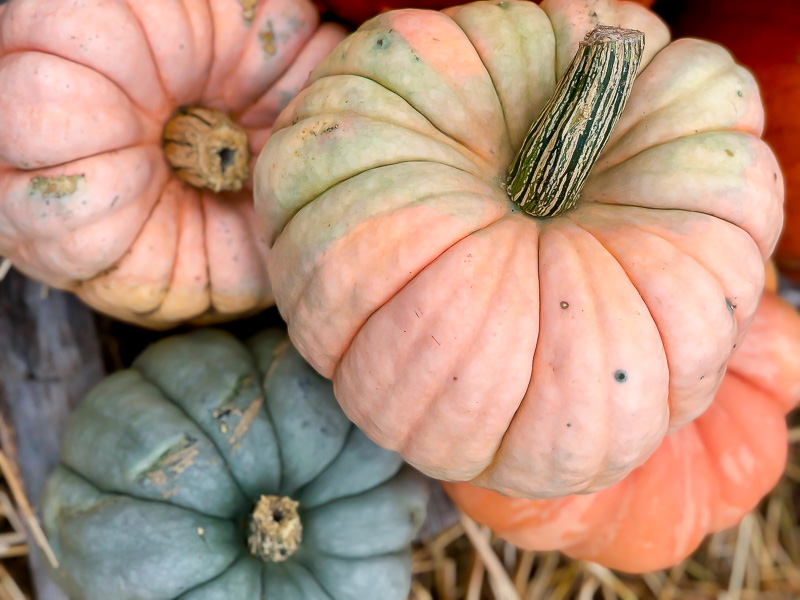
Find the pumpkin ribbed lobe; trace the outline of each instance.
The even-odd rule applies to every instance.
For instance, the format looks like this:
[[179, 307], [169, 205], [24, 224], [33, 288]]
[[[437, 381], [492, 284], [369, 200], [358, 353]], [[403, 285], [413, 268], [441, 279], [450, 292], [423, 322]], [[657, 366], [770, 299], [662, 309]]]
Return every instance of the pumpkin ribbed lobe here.
[[262, 495], [257, 504], [251, 517], [248, 529], [248, 546], [250, 553], [266, 562], [280, 563], [287, 560], [298, 550], [302, 540], [303, 529], [301, 520], [298, 512], [299, 502], [285, 496], [269, 495]]
[[550, 217], [559, 215], [575, 206], [586, 181], [599, 155], [609, 139], [630, 95], [644, 48], [644, 34], [640, 31], [603, 26], [599, 26], [587, 34], [572, 62], [559, 82], [553, 95], [531, 127], [519, 152], [509, 169], [507, 191], [510, 198], [529, 214], [536, 217]]
[[164, 130], [163, 140], [165, 157], [179, 178], [197, 188], [205, 188], [217, 193], [224, 191], [240, 191], [250, 176], [250, 163], [251, 157], [247, 133], [226, 114], [218, 110], [198, 107], [180, 109], [168, 122]]

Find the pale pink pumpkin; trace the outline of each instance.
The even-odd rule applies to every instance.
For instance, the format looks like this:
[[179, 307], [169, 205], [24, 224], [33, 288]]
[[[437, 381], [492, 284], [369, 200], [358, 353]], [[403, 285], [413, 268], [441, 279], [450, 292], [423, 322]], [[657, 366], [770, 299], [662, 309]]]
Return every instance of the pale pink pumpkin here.
[[537, 550], [561, 550], [567, 554], [626, 571], [641, 572], [670, 567], [689, 555], [708, 533], [736, 525], [776, 483], [784, 469], [788, 445], [785, 415], [800, 402], [800, 316], [794, 308], [773, 293], [765, 294], [741, 349], [732, 356], [726, 375], [711, 407], [699, 419], [667, 438], [649, 460], [617, 484], [599, 493], [551, 500], [514, 499], [465, 483], [444, 485], [447, 492], [462, 510], [521, 548]]
[[[267, 249], [255, 226], [247, 155], [255, 156], [269, 136], [274, 119], [305, 82], [314, 65], [345, 35], [337, 25], [318, 26], [318, 13], [311, 0], [111, 0], [13, 0], [0, 10], [0, 254], [26, 274], [56, 287], [72, 290], [89, 304], [116, 317], [161, 329], [187, 321], [221, 321], [262, 309], [274, 303], [266, 268]], [[237, 150], [244, 166], [239, 182], [228, 191], [198, 189], [181, 181], [165, 159], [163, 131], [177, 110], [184, 107], [213, 109], [231, 117], [246, 134], [249, 141]]]
[[[255, 196], [262, 227], [272, 248], [268, 264], [278, 304], [295, 345], [318, 371], [335, 381], [337, 396], [348, 415], [375, 441], [398, 452], [425, 473], [444, 480], [471, 481], [512, 496], [551, 497], [599, 490], [616, 482], [647, 459], [666, 434], [692, 421], [708, 407], [721, 381], [729, 355], [743, 337], [761, 296], [765, 265], [781, 228], [782, 178], [772, 152], [760, 139], [764, 115], [756, 82], [721, 46], [690, 38], [670, 43], [666, 25], [640, 5], [612, 0], [546, 0], [539, 6], [527, 1], [479, 2], [442, 11], [400, 10], [377, 16], [340, 44], [316, 69], [309, 85], [281, 115], [256, 167]], [[557, 216], [534, 219], [508, 198], [505, 186], [508, 168], [587, 32], [600, 23], [644, 31], [645, 44], [638, 78], [619, 122], [590, 174], [576, 206]]]

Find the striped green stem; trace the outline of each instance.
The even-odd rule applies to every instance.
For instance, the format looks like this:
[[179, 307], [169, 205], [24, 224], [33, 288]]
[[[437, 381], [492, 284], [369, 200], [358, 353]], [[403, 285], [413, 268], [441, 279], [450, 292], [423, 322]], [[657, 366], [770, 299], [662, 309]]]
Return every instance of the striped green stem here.
[[554, 94], [530, 129], [520, 150], [509, 170], [507, 189], [510, 198], [529, 214], [538, 217], [556, 216], [575, 206], [586, 181], [600, 153], [609, 139], [630, 95], [644, 48], [644, 33], [637, 31], [599, 25], [584, 38], [575, 57], [557, 86]]

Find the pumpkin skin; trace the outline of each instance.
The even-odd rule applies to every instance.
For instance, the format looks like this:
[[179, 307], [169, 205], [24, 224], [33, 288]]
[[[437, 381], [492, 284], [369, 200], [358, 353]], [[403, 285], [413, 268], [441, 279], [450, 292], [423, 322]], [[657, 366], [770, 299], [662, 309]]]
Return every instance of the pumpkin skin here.
[[[440, 9], [446, 8], [453, 3], [448, 0], [322, 0], [317, 2], [321, 10], [329, 10], [336, 15], [354, 24], [360, 24], [379, 13], [394, 9], [407, 8]], [[654, 4], [654, 0], [633, 0], [642, 5], [649, 7]]]
[[[290, 345], [284, 333], [268, 329], [244, 344], [222, 331], [202, 330], [161, 340], [144, 351], [130, 369], [113, 374], [93, 390], [75, 412], [65, 433], [61, 464], [48, 481], [43, 502], [43, 524], [60, 562], [59, 577], [69, 595], [87, 600], [102, 599], [259, 600], [265, 597], [289, 600], [347, 600], [371, 597], [406, 600], [410, 586], [410, 541], [424, 519], [428, 484], [397, 455], [376, 446], [349, 422], [336, 403], [331, 384], [315, 373]], [[286, 495], [298, 501], [303, 532], [299, 550], [284, 562], [266, 562], [248, 553], [243, 525], [255, 502], [264, 494]]]
[[[782, 178], [772, 153], [759, 137], [764, 120], [756, 82], [723, 48], [698, 40], [669, 41], [667, 28], [652, 12], [629, 2], [556, 0], [544, 2], [480, 2], [439, 12], [398, 10], [375, 17], [338, 46], [313, 73], [309, 85], [280, 116], [256, 166], [254, 194], [263, 231], [272, 248], [268, 263], [279, 309], [297, 348], [320, 373], [334, 380], [337, 397], [350, 418], [380, 445], [398, 451], [421, 471], [442, 480], [472, 481], [511, 496], [552, 497], [599, 490], [620, 480], [655, 451], [664, 435], [698, 417], [712, 401], [732, 349], [740, 342], [756, 309], [764, 279], [764, 261], [773, 248], [781, 226]], [[508, 200], [503, 185], [506, 170], [529, 127], [584, 36], [599, 21], [646, 32], [642, 69], [626, 108], [575, 209], [549, 220], [531, 218]]]
[[773, 0], [757, 6], [746, 0], [707, 0], [703, 2], [686, 2], [673, 27], [679, 34], [708, 38], [727, 46], [739, 60], [752, 69], [761, 87], [765, 105], [766, 123], [764, 138], [773, 148], [782, 167], [786, 181], [786, 214], [784, 230], [775, 253], [776, 260], [782, 272], [796, 280], [800, 280], [800, 151], [797, 144], [800, 139], [800, 115], [796, 109], [800, 96], [800, 36], [796, 33], [800, 27], [800, 14], [796, 0]]
[[222, 321], [261, 310], [274, 302], [266, 271], [267, 250], [254, 227], [251, 181], [238, 191], [216, 193], [184, 184], [166, 162], [161, 142], [165, 126], [179, 107], [203, 106], [227, 113], [248, 133], [250, 151], [256, 155], [268, 137], [275, 117], [304, 83], [313, 67], [345, 34], [337, 24], [318, 27], [319, 16], [311, 0], [276, 0], [262, 3], [234, 0], [136, 0], [92, 0], [75, 4], [54, 0], [12, 0], [0, 13], [0, 239], [0, 255], [7, 257], [21, 271], [52, 286], [72, 290], [91, 306], [118, 318], [156, 328], [166, 328], [185, 321], [204, 322]]
[[446, 491], [462, 510], [520, 548], [539, 550], [561, 550], [567, 554], [628, 572], [644, 572], [669, 567], [691, 554], [707, 534], [733, 526], [745, 516], [777, 482], [785, 466], [788, 441], [784, 416], [800, 401], [800, 316], [790, 305], [772, 293], [765, 294], [743, 346], [731, 358], [727, 372], [713, 404], [700, 418], [667, 438], [649, 460], [616, 485], [595, 494], [551, 500], [512, 499], [465, 483], [445, 484]]

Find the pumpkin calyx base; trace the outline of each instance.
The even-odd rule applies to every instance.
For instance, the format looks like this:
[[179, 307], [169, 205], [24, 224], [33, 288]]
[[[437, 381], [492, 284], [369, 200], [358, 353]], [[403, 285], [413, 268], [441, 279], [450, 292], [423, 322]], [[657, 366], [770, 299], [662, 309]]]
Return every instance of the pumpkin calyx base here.
[[286, 496], [282, 497], [275, 495], [262, 495], [253, 512], [249, 525], [248, 547], [252, 555], [260, 558], [264, 561], [277, 563], [285, 561], [297, 551], [302, 541], [302, 525], [298, 512], [299, 503]]
[[555, 217], [575, 206], [596, 161], [609, 139], [630, 95], [644, 49], [644, 34], [638, 31], [600, 25], [587, 34], [572, 62], [556, 86], [555, 92], [532, 125], [515, 159], [509, 169], [506, 189], [510, 199], [520, 205], [523, 210], [534, 217]]
[[168, 122], [163, 133], [163, 142], [165, 157], [179, 178], [197, 188], [204, 188], [216, 192], [241, 190], [250, 175], [250, 162], [251, 156], [247, 133], [223, 112], [213, 109], [196, 107], [180, 109]]

